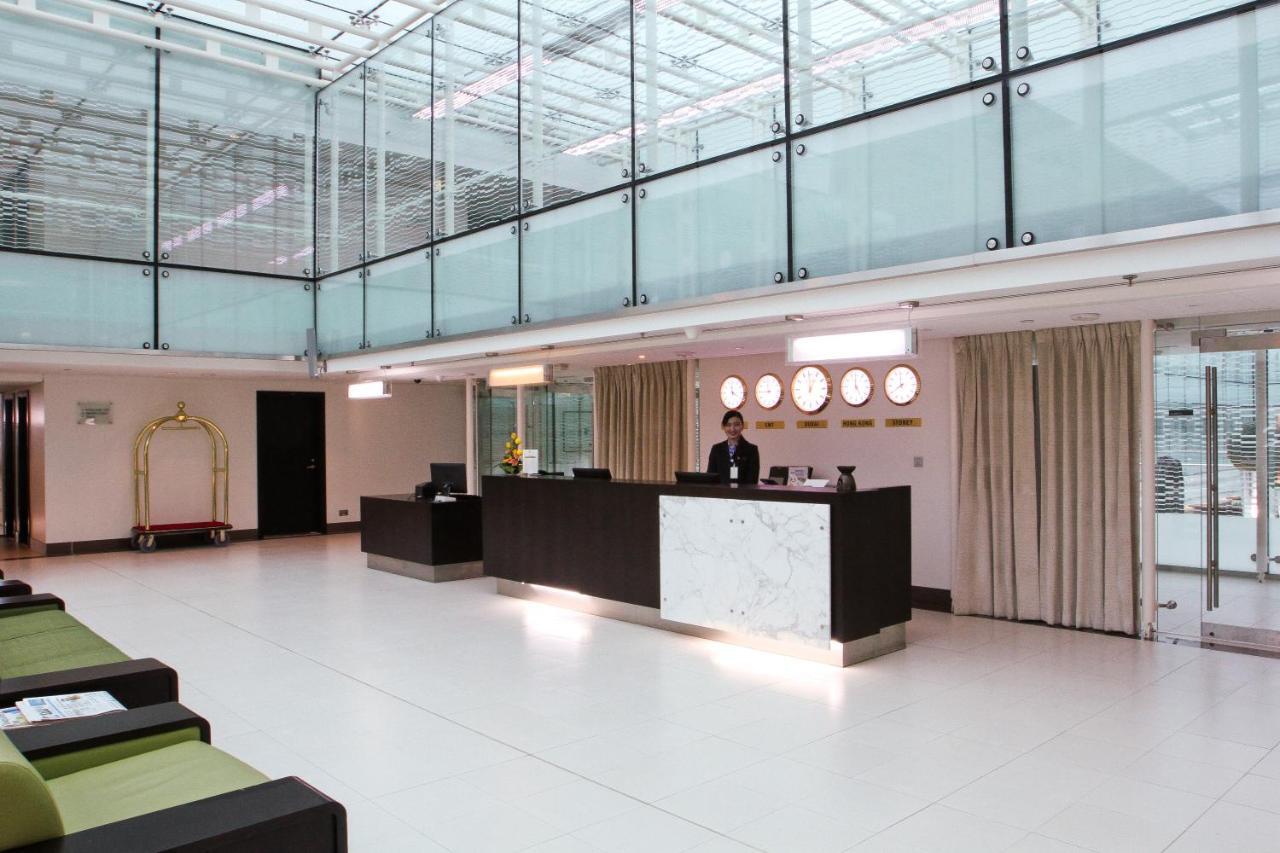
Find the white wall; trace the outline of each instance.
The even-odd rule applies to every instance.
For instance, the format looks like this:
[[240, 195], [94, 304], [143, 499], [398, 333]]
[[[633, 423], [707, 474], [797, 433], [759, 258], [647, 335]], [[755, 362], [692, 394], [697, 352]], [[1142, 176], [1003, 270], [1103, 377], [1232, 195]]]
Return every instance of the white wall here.
[[[46, 376], [43, 385], [44, 543], [127, 538], [133, 521], [131, 450], [138, 431], [151, 419], [175, 412], [178, 400], [186, 401], [188, 413], [209, 417], [226, 432], [230, 446], [230, 516], [235, 528], [257, 528], [256, 391], [263, 390], [326, 392], [327, 522], [359, 521], [359, 497], [363, 494], [404, 493], [428, 476], [431, 461], [464, 461], [464, 400], [462, 384], [396, 383], [391, 400], [347, 400], [345, 383], [211, 378], [188, 379], [70, 374]], [[161, 431], [154, 438], [152, 456], [152, 523], [206, 519], [210, 511], [210, 466], [208, 442], [202, 432]], [[114, 407], [112, 425], [77, 425], [77, 402], [110, 401]]]
[[[888, 402], [883, 393], [883, 376], [894, 363], [880, 361], [863, 363], [877, 383], [873, 400], [859, 409], [848, 406], [839, 395], [838, 382], [850, 364], [825, 364], [837, 386], [832, 401], [819, 416], [802, 415], [785, 392], [783, 404], [769, 412], [754, 403], [754, 382], [766, 372], [776, 373], [786, 389], [798, 365], [785, 365], [783, 354], [702, 360], [701, 365], [701, 455], [704, 467], [711, 445], [723, 439], [720, 423], [724, 410], [718, 394], [722, 380], [732, 373], [742, 377], [748, 385], [748, 402], [741, 408], [747, 421], [747, 439], [760, 447], [763, 477], [771, 465], [813, 465], [815, 477], [835, 480], [837, 464], [856, 464], [855, 477], [860, 488], [905, 485], [912, 487], [912, 579], [915, 586], [951, 589], [953, 495], [951, 486], [953, 379], [952, 341], [948, 338], [923, 341], [921, 355], [910, 362], [922, 376], [920, 398], [904, 408]], [[923, 426], [916, 428], [884, 428], [883, 419], [893, 417], [922, 418]], [[876, 418], [876, 428], [845, 429], [840, 426], [844, 418]], [[830, 426], [824, 430], [798, 430], [795, 421], [809, 418], [826, 419]], [[782, 430], [759, 430], [754, 427], [757, 420], [784, 420], [786, 424]], [[923, 468], [913, 467], [914, 457], [922, 457]]]

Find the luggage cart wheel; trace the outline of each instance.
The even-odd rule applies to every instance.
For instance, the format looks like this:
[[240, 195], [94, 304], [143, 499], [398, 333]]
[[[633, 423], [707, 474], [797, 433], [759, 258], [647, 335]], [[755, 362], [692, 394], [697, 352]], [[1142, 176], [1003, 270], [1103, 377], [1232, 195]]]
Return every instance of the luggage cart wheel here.
[[138, 549], [143, 553], [150, 553], [155, 552], [157, 545], [156, 537], [151, 534], [147, 534], [140, 537], [138, 541]]

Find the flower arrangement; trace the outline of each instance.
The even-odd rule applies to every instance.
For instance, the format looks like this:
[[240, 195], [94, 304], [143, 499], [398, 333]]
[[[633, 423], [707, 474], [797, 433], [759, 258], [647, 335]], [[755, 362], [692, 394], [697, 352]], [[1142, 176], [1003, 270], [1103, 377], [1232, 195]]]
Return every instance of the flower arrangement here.
[[499, 465], [500, 469], [509, 476], [521, 473], [523, 451], [521, 447], [522, 442], [517, 433], [512, 432], [505, 444], [505, 453]]

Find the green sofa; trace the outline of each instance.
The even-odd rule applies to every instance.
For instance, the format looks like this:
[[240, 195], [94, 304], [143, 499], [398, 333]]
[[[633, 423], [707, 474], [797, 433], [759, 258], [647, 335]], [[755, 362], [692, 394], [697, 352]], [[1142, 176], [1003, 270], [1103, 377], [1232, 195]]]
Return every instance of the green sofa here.
[[154, 659], [133, 660], [64, 611], [65, 604], [57, 596], [28, 594], [0, 597], [0, 707], [7, 707], [20, 698], [88, 690], [107, 690], [129, 708], [178, 700], [178, 675], [173, 669]]
[[264, 851], [275, 850], [346, 851], [346, 816], [344, 807], [294, 777], [273, 781], [236, 758], [209, 745], [209, 724], [176, 702], [111, 714], [0, 733], [0, 851], [20, 850], [25, 853], [190, 850]]

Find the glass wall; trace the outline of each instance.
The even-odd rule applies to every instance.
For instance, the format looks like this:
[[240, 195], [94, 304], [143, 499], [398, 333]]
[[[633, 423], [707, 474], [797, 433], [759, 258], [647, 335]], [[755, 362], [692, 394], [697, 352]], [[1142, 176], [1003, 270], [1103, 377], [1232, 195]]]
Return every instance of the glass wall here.
[[[315, 323], [326, 354], [674, 304], [748, 289], [791, 288], [851, 272], [1280, 207], [1280, 5], [1233, 7], [1219, 0], [1096, 0], [1085, 5], [1010, 0], [458, 0], [377, 54], [320, 89], [316, 62], [301, 50], [236, 48], [234, 67], [189, 53], [205, 47], [199, 35], [164, 36], [175, 50], [35, 21], [0, 3], [0, 253], [139, 264], [142, 287], [114, 266], [83, 277], [130, 293], [128, 331], [104, 332], [87, 317], [85, 340], [51, 328], [46, 305], [83, 305], [83, 282], [53, 281], [65, 268], [22, 261], [10, 277], [34, 291], [12, 300], [1, 344], [46, 337], [210, 352], [300, 354], [299, 334]], [[134, 39], [155, 38], [139, 11], [105, 15], [109, 27]], [[39, 8], [88, 24], [90, 10], [49, 0]]]

